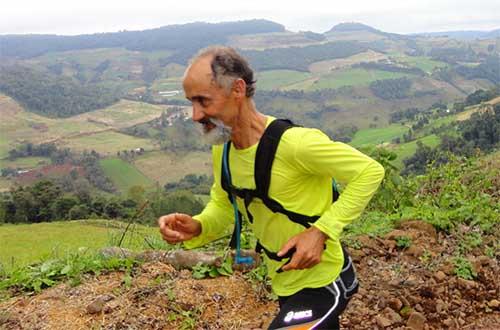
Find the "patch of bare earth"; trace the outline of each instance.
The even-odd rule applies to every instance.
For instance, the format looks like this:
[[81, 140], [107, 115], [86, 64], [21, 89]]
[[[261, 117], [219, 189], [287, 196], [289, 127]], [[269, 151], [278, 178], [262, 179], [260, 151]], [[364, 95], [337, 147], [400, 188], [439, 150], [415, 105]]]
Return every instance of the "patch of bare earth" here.
[[[27, 296], [21, 295], [0, 303], [0, 329], [259, 329], [266, 328], [277, 311], [277, 303], [267, 299], [261, 286], [250, 282], [239, 273], [232, 276], [198, 280], [192, 278], [189, 270], [177, 271], [172, 266], [153, 261], [136, 268], [129, 278], [122, 271], [96, 276], [88, 276], [81, 285], [74, 287], [64, 284], [48, 289], [37, 295]], [[436, 232], [432, 226], [420, 221], [403, 222], [400, 227], [381, 238], [358, 236], [356, 247], [350, 249], [357, 269], [361, 285], [359, 292], [354, 296], [341, 320], [343, 329], [500, 329], [500, 292], [498, 259], [485, 256], [479, 248], [471, 249], [467, 255], [477, 275], [476, 280], [465, 280], [454, 275], [454, 267], [450, 260], [457, 250], [458, 242], [455, 237]], [[409, 237], [412, 245], [403, 249], [396, 247], [400, 237]], [[498, 235], [483, 236], [483, 243], [490, 245], [499, 239]], [[462, 226], [461, 231], [465, 233], [469, 229]]]
[[193, 279], [188, 270], [178, 271], [169, 265], [156, 262], [151, 262], [138, 267], [132, 275], [131, 282], [127, 285], [126, 275], [121, 271], [87, 278], [82, 285], [74, 287], [64, 284], [44, 290], [41, 294], [33, 296], [20, 296], [0, 304], [0, 329], [223, 329], [260, 328], [265, 327], [270, 323], [277, 308], [275, 303], [266, 299], [259, 291], [252, 288], [252, 284], [240, 275], [199, 280]]

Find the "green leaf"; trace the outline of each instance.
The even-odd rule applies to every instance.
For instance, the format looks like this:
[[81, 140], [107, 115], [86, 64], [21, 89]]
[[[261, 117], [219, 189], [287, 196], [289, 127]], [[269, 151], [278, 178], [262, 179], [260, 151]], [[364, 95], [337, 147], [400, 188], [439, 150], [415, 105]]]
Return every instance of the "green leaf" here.
[[60, 274], [65, 275], [66, 275], [70, 272], [72, 268], [70, 264], [66, 265], [60, 272]]
[[56, 282], [47, 278], [43, 278], [42, 280], [41, 278], [42, 283], [46, 284], [47, 286], [51, 286]]
[[50, 269], [52, 265], [52, 261], [50, 260], [45, 262], [41, 265], [40, 270], [41, 273], [45, 273]]
[[213, 278], [214, 278], [220, 275], [219, 271], [215, 268], [213, 268], [209, 271], [208, 275]]

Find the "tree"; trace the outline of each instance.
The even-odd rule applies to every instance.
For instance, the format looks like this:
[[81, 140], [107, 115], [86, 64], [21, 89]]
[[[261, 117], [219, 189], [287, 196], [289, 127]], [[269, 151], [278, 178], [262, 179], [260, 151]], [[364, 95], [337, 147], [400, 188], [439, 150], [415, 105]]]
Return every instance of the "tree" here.
[[52, 212], [54, 219], [59, 220], [63, 220], [70, 219], [69, 215], [69, 211], [76, 205], [79, 203], [75, 197], [66, 197], [64, 196], [59, 198], [53, 203], [52, 208]]
[[76, 220], [81, 219], [85, 219], [89, 217], [90, 213], [90, 209], [86, 205], [78, 204], [79, 205], [75, 205], [69, 210], [68, 215], [68, 219]]

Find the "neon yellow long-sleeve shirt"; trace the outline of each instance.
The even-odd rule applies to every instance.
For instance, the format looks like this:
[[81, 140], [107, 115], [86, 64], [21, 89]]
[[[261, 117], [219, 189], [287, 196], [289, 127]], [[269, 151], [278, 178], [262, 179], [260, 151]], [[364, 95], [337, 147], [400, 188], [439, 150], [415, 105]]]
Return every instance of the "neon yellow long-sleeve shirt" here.
[[[280, 273], [275, 273], [285, 261], [277, 262], [264, 256], [272, 282], [272, 288], [278, 296], [288, 296], [304, 288], [317, 288], [327, 285], [337, 278], [341, 270], [343, 259], [339, 238], [344, 227], [360, 215], [377, 189], [384, 175], [384, 168], [374, 160], [346, 144], [332, 141], [318, 129], [294, 127], [284, 132], [278, 147], [272, 169], [269, 196], [283, 205], [285, 209], [310, 216], [322, 215], [313, 225], [329, 236], [320, 263], [309, 269], [287, 271]], [[214, 183], [211, 190], [210, 201], [200, 215], [193, 216], [202, 224], [202, 231], [200, 235], [184, 243], [187, 248], [194, 248], [231, 233], [233, 229], [234, 213], [226, 192], [221, 188], [221, 173], [223, 145], [217, 145], [212, 148]], [[285, 215], [271, 212], [260, 199], [254, 198], [248, 209], [254, 220], [249, 225], [263, 246], [273, 252], [277, 252], [293, 236], [303, 231], [304, 227], [291, 221]], [[232, 184], [238, 188], [255, 189], [254, 164], [257, 144], [245, 149], [231, 148], [229, 159], [232, 180]], [[344, 187], [339, 199], [332, 205], [332, 177]], [[243, 215], [248, 220], [243, 200], [237, 197], [238, 208]], [[268, 117], [268, 125], [274, 118]]]

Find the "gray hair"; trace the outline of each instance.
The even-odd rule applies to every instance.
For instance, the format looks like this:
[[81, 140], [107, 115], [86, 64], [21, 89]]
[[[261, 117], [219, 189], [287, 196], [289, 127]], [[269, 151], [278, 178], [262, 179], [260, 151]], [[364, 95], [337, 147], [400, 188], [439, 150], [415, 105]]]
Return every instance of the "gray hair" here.
[[255, 86], [254, 73], [247, 60], [243, 57], [233, 48], [224, 46], [212, 46], [200, 50], [190, 61], [190, 64], [201, 58], [209, 56], [212, 56], [211, 67], [213, 80], [219, 87], [223, 88], [227, 91], [230, 91], [235, 80], [240, 78], [244, 80], [246, 84], [246, 97], [253, 97], [255, 90]]

